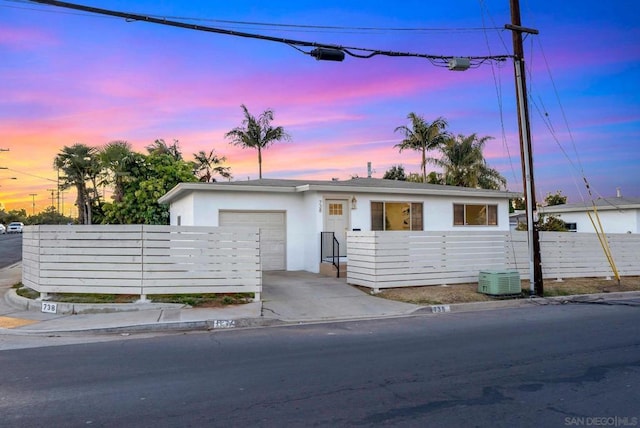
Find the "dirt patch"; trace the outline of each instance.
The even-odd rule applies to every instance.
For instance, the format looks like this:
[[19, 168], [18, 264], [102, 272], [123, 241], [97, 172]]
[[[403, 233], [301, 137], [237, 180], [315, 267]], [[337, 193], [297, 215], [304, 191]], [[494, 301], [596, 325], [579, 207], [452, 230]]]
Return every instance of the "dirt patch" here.
[[[496, 297], [491, 297], [477, 292], [478, 283], [467, 283], [441, 286], [408, 287], [382, 290], [377, 296], [387, 299], [423, 305], [434, 305], [496, 300]], [[558, 281], [547, 279], [543, 283], [545, 297], [571, 295], [629, 291], [640, 291], [640, 276], [622, 277], [619, 285], [616, 279], [594, 278], [574, 278]], [[529, 296], [529, 281], [522, 281], [523, 296]]]

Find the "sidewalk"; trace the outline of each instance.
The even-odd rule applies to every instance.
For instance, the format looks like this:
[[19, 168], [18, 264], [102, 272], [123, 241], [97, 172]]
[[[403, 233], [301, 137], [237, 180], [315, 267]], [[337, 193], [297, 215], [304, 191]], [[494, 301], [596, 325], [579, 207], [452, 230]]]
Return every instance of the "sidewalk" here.
[[[76, 305], [84, 308], [74, 308], [78, 314], [45, 313], [41, 311], [42, 303], [17, 296], [12, 286], [21, 281], [21, 263], [0, 270], [0, 334], [21, 335], [47, 335], [67, 333], [122, 333], [166, 331], [206, 330], [347, 320], [405, 316], [413, 314], [436, 314], [446, 312], [462, 312], [531, 306], [582, 300], [592, 302], [613, 301], [617, 299], [640, 299], [640, 292], [610, 293], [602, 295], [568, 296], [552, 299], [522, 299], [433, 306], [421, 306], [378, 298], [346, 284], [344, 279], [329, 278], [307, 272], [264, 272], [262, 302], [216, 308], [192, 308], [174, 304], [141, 303], [121, 305]], [[92, 313], [85, 312], [87, 306], [92, 306]]]
[[[17, 295], [11, 286], [21, 281], [21, 263], [0, 270], [0, 334], [29, 335], [41, 335], [65, 333], [102, 333], [195, 330], [204, 330], [275, 325], [319, 321], [374, 318], [406, 315], [419, 310], [420, 306], [390, 301], [374, 297], [346, 284], [344, 279], [329, 278], [306, 272], [264, 272], [262, 302], [257, 302], [220, 308], [192, 308], [177, 304], [145, 303], [114, 305], [74, 305], [58, 303], [59, 313], [55, 314], [41, 312], [42, 302], [23, 298]], [[74, 306], [76, 314], [66, 313], [69, 306]], [[92, 307], [90, 314], [87, 310], [88, 306]]]

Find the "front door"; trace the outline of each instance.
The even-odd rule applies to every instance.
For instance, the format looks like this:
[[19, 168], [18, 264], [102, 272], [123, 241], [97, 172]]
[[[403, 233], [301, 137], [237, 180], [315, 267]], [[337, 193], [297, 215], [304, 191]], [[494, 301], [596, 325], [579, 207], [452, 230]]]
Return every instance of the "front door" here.
[[346, 234], [349, 227], [349, 219], [348, 200], [328, 199], [325, 202], [325, 231], [334, 232], [335, 236], [338, 241], [340, 251], [339, 255], [342, 257], [346, 256]]

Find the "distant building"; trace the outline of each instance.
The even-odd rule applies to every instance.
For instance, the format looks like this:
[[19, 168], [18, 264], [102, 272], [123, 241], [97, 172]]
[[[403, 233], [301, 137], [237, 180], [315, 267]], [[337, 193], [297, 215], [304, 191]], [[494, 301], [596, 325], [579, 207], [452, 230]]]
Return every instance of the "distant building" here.
[[592, 222], [589, 217], [590, 212], [594, 222], [598, 221], [594, 215], [594, 209], [593, 205], [595, 205], [602, 227], [605, 233], [640, 233], [640, 198], [636, 197], [623, 197], [619, 189], [615, 197], [599, 198], [595, 200], [592, 204], [589, 202], [540, 207], [537, 211], [541, 214], [548, 214], [559, 218], [564, 221], [570, 231], [575, 231], [581, 233], [595, 233], [595, 229]]
[[525, 210], [515, 210], [514, 212], [509, 214], [509, 218], [510, 230], [516, 230], [519, 224], [522, 223], [522, 224], [526, 225], [527, 221], [527, 217], [526, 212]]

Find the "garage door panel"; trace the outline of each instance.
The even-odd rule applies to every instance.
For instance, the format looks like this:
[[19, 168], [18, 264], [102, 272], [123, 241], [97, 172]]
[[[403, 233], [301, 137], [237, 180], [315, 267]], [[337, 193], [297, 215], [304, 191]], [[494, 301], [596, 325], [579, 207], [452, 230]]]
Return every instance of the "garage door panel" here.
[[247, 226], [260, 228], [261, 246], [261, 257], [262, 267], [264, 271], [275, 270], [286, 270], [286, 219], [285, 212], [234, 211], [220, 211], [219, 218], [219, 226]]
[[270, 241], [280, 241], [284, 244], [285, 239], [285, 235], [284, 231], [280, 230], [276, 230], [268, 228], [263, 225], [257, 225], [261, 230], [261, 238]]

